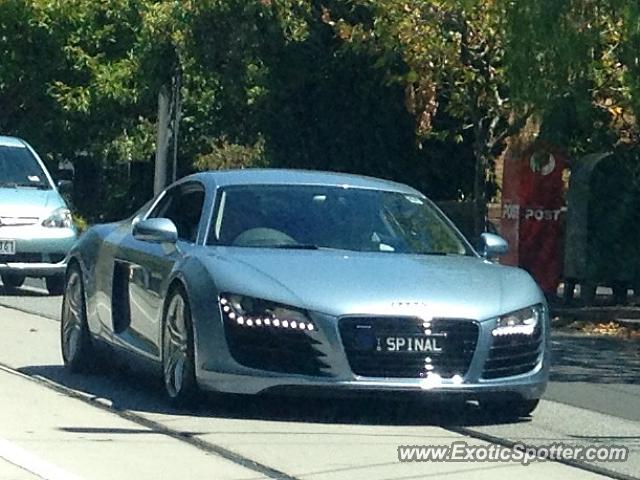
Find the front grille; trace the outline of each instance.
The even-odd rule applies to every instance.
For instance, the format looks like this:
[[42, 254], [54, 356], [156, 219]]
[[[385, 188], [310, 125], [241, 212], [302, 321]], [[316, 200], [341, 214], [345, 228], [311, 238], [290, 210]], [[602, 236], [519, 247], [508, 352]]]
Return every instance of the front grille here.
[[0, 226], [29, 226], [37, 224], [39, 220], [37, 217], [0, 217]]
[[492, 344], [489, 355], [485, 364], [482, 377], [486, 379], [492, 379], [517, 375], [526, 373], [534, 369], [538, 363], [542, 351], [543, 341], [542, 329], [538, 323], [532, 335], [522, 334], [517, 334], [498, 336], [492, 337]]
[[311, 337], [307, 331], [288, 329], [252, 328], [225, 321], [225, 333], [230, 352], [235, 361], [244, 366], [257, 369], [282, 373], [321, 376], [328, 375], [322, 370], [329, 366], [322, 360], [325, 355], [316, 348], [321, 343]]
[[0, 263], [42, 263], [43, 258], [42, 254], [38, 253], [17, 253], [14, 255], [0, 255]]
[[[476, 347], [479, 330], [476, 322], [463, 319], [434, 319], [430, 321], [430, 335], [425, 334], [424, 320], [413, 317], [350, 317], [340, 319], [339, 327], [342, 340], [350, 367], [355, 375], [373, 377], [406, 378], [425, 378], [429, 372], [437, 374], [444, 378], [450, 378], [456, 375], [464, 376], [469, 368]], [[388, 351], [389, 338], [395, 349], [400, 338], [415, 345], [422, 343], [427, 339], [435, 339], [438, 351], [424, 351], [424, 346], [419, 350]]]
[[52, 263], [56, 264], [64, 261], [66, 255], [62, 253], [45, 255], [38, 253], [21, 253], [19, 252], [14, 255], [0, 255], [0, 263]]

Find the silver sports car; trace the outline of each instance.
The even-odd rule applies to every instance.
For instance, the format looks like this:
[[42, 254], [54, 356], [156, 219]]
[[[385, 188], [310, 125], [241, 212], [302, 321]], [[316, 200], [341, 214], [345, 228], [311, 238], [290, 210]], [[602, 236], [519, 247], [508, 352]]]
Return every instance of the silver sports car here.
[[514, 416], [530, 414], [543, 394], [548, 376], [549, 313], [543, 294], [526, 271], [494, 264], [489, 259], [506, 252], [506, 243], [497, 235], [483, 234], [483, 251], [478, 254], [446, 217], [423, 194], [407, 186], [378, 179], [331, 173], [278, 170], [244, 170], [201, 173], [179, 180], [127, 221], [94, 226], [77, 242], [69, 257], [61, 326], [62, 353], [66, 366], [74, 371], [95, 367], [99, 346], [138, 365], [149, 365], [161, 372], [167, 396], [177, 403], [192, 397], [198, 389], [247, 394], [323, 390], [329, 393], [361, 391], [473, 399]]

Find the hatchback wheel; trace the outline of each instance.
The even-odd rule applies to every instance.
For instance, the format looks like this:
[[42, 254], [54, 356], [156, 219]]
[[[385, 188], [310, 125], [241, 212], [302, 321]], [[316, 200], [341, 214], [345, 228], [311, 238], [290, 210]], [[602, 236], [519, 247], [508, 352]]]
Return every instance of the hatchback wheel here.
[[75, 266], [70, 268], [66, 281], [62, 306], [61, 323], [61, 347], [64, 364], [68, 369], [74, 372], [85, 372], [95, 369], [95, 352], [88, 327], [83, 282], [79, 267]]
[[163, 376], [165, 392], [171, 402], [177, 405], [184, 405], [193, 400], [198, 390], [195, 375], [194, 348], [193, 332], [189, 305], [184, 290], [176, 289], [171, 296], [164, 316], [163, 327]]
[[53, 277], [46, 277], [45, 281], [47, 289], [50, 295], [57, 296], [62, 295], [65, 289], [65, 278], [62, 276], [57, 276]]
[[3, 285], [8, 288], [17, 288], [21, 287], [24, 283], [25, 277], [21, 275], [11, 274], [5, 274], [1, 276]]

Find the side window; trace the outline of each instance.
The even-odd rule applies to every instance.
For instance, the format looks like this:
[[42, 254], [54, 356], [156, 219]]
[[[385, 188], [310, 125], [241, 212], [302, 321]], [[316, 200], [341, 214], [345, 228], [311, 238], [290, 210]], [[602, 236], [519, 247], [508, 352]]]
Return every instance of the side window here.
[[146, 218], [163, 218], [165, 213], [169, 207], [174, 197], [177, 193], [177, 188], [172, 189], [167, 191], [162, 198], [149, 213]]
[[199, 185], [188, 184], [169, 190], [156, 206], [149, 214], [149, 218], [167, 218], [173, 221], [176, 226], [180, 240], [193, 243], [197, 240], [198, 229], [202, 213], [204, 201], [204, 189]]

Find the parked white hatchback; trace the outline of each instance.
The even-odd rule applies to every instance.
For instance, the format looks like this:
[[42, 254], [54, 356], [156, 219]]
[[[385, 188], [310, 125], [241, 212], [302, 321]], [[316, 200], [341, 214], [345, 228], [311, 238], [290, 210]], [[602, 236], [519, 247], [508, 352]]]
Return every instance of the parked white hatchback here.
[[73, 224], [71, 213], [42, 161], [33, 148], [20, 138], [0, 136], [0, 274], [4, 288], [18, 288], [23, 284], [26, 277], [40, 277], [45, 279], [48, 291], [53, 295], [62, 294], [66, 265], [66, 255], [77, 238], [77, 231]]

